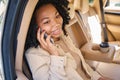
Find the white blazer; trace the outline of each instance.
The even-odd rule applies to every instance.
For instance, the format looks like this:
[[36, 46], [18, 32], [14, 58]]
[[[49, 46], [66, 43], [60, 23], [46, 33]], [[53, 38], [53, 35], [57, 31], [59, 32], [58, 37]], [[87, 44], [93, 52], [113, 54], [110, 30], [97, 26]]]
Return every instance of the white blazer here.
[[[46, 51], [43, 49], [39, 47], [35, 48], [31, 48], [27, 50], [25, 54], [30, 68], [32, 73], [33, 77], [34, 80], [86, 80], [77, 72], [76, 68], [77, 70], [77, 65], [75, 61], [75, 60], [71, 54], [71, 52], [66, 52], [68, 53], [64, 52], [64, 51], [59, 44], [54, 45], [56, 46], [56, 51], [57, 49], [60, 54], [60, 56], [57, 56], [51, 55]], [[72, 41], [69, 36], [66, 36], [62, 35], [60, 40], [62, 40], [69, 49], [75, 53], [78, 54], [81, 60], [80, 60], [85, 71], [90, 77], [88, 80], [98, 80], [101, 76], [95, 71], [93, 71], [91, 67], [87, 64], [86, 63], [79, 49], [75, 47], [73, 43], [72, 42]]]

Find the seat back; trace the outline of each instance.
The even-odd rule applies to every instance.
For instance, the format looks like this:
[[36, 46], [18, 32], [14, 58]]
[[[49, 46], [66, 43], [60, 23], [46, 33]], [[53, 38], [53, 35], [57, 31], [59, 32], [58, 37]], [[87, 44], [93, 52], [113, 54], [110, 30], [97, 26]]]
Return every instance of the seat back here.
[[[82, 28], [82, 32], [83, 31], [85, 36], [88, 36], [86, 37], [87, 41], [97, 43], [101, 43], [101, 40], [102, 42], [104, 37], [102, 36], [104, 35], [102, 30], [101, 26], [100, 22], [101, 23], [100, 12], [99, 5], [97, 6], [96, 7], [95, 3], [99, 4], [99, 1], [98, 0], [94, 0], [93, 5], [90, 6], [88, 0], [76, 0], [72, 3], [74, 4], [73, 8], [74, 6], [74, 12], [77, 14], [74, 14], [75, 17], [76, 15], [77, 20], [81, 23], [78, 25]], [[107, 31], [109, 37], [109, 41], [113, 41], [115, 40], [114, 38], [108, 30]], [[80, 47], [79, 39], [78, 40], [76, 43], [79, 45], [76, 45]], [[71, 23], [73, 24], [71, 19], [70, 25]], [[107, 0], [104, 0], [104, 4], [106, 1]], [[76, 5], [79, 3], [79, 6]], [[79, 38], [78, 36], [76, 39]], [[77, 13], [76, 13], [75, 11], [77, 11]], [[79, 29], [78, 27], [77, 31]], [[81, 35], [80, 32], [79, 35]], [[75, 41], [74, 38], [73, 41]], [[77, 35], [76, 33], [75, 35]], [[81, 25], [83, 26], [80, 26]]]
[[[76, 46], [76, 47], [80, 48], [82, 46], [86, 43], [90, 41], [91, 39], [89, 34], [88, 36], [87, 30], [85, 29], [87, 29], [84, 25], [82, 20], [81, 19], [81, 18], [77, 12], [75, 11], [79, 11], [78, 10], [82, 12], [82, 13], [86, 13], [89, 9], [89, 7], [90, 6], [86, 5], [86, 1], [88, 4], [88, 0], [75, 0], [71, 3], [70, 4], [70, 13], [71, 19], [69, 23], [70, 24], [66, 26], [66, 30], [73, 41], [73, 42]], [[83, 7], [81, 6], [85, 6], [85, 10]]]
[[38, 1], [39, 0], [29, 0], [26, 7], [24, 12], [23, 17], [21, 24], [19, 33], [18, 34], [18, 39], [17, 37], [18, 42], [16, 54], [15, 67], [16, 69], [17, 79], [20, 80], [18, 79], [23, 80], [29, 80], [27, 78], [23, 73], [23, 67], [22, 69], [23, 62], [24, 48], [26, 37], [28, 30], [29, 26], [32, 16], [34, 9]]

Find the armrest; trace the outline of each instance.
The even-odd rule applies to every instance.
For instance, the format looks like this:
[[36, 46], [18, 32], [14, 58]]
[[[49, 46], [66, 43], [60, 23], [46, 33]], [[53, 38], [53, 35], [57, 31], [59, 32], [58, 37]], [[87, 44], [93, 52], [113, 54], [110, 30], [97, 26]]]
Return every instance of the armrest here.
[[120, 46], [119, 49], [117, 49], [113, 57], [113, 62], [118, 63], [120, 64]]
[[83, 55], [85, 58], [85, 59], [99, 61], [108, 62], [112, 62], [115, 51], [115, 47], [114, 46], [110, 46], [109, 49], [110, 50], [106, 53], [101, 52], [100, 49], [99, 44], [91, 43], [86, 43], [81, 49], [81, 51]]

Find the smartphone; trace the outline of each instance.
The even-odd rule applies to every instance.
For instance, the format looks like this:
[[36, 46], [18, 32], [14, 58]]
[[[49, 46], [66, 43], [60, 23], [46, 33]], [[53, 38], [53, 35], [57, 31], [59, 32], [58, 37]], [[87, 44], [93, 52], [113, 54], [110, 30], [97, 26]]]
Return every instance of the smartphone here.
[[[46, 32], [44, 35], [44, 36], [45, 41], [48, 35]], [[50, 41], [53, 45], [54, 41], [52, 38], [51, 39], [50, 37]], [[40, 29], [40, 33], [42, 33], [42, 29]]]

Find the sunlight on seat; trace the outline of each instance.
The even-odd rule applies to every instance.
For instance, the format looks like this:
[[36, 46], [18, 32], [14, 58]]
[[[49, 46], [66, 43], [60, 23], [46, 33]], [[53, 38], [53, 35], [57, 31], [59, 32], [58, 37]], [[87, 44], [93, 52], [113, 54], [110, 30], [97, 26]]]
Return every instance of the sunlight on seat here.
[[101, 27], [98, 20], [97, 21], [98, 17], [97, 15], [93, 16], [88, 17], [88, 23], [90, 27], [91, 34], [92, 40], [93, 38], [93, 43], [101, 43]]

